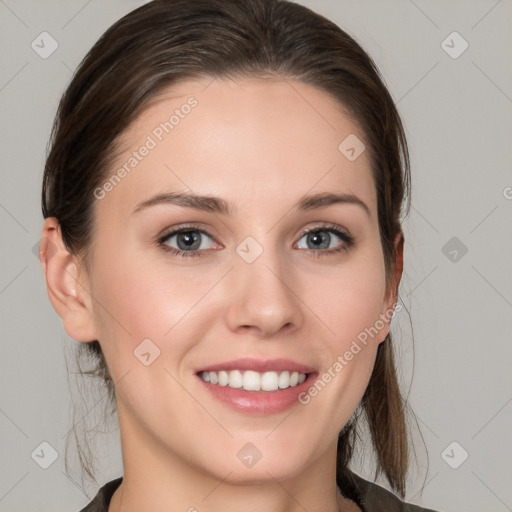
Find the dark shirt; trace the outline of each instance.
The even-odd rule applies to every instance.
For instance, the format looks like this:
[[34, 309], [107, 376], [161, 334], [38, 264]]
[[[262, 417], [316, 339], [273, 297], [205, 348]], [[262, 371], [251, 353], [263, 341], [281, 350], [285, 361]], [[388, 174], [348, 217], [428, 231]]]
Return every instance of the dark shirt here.
[[[351, 472], [354, 479], [359, 496], [354, 500], [363, 512], [435, 512], [435, 511], [403, 502], [391, 492], [380, 486], [364, 479], [355, 473]], [[98, 492], [94, 499], [84, 508], [79, 512], [108, 512], [108, 508], [113, 494], [122, 482], [122, 476], [105, 484]]]

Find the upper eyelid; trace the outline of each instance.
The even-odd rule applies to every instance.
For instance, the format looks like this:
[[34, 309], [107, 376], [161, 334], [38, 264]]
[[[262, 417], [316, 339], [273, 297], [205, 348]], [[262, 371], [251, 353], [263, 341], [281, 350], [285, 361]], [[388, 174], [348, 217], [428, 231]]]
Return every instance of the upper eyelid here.
[[195, 225], [191, 225], [185, 224], [186, 225], [181, 225], [163, 230], [161, 235], [158, 235], [157, 240], [164, 240], [182, 232], [193, 231], [197, 231], [208, 236], [214, 240], [214, 236], [205, 228], [200, 227]]

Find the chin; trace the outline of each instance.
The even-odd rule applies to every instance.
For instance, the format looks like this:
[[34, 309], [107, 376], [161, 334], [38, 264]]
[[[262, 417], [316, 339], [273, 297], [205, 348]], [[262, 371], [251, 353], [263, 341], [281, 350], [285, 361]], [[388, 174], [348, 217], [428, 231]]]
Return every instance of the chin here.
[[[242, 443], [236, 449], [223, 452], [221, 464], [203, 468], [209, 473], [215, 475], [215, 478], [224, 482], [242, 485], [249, 484], [267, 483], [275, 479], [279, 481], [287, 480], [297, 476], [304, 471], [306, 455], [298, 453], [298, 444], [295, 450], [283, 449], [273, 449], [269, 446], [259, 449], [252, 442]], [[212, 454], [212, 458], [218, 456]]]

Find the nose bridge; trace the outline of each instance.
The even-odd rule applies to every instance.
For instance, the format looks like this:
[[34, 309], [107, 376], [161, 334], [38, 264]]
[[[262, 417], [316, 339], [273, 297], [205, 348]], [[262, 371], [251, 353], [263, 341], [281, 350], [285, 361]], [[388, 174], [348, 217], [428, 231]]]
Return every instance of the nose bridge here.
[[247, 237], [236, 248], [236, 254], [234, 260], [234, 268], [231, 276], [233, 292], [230, 296], [229, 312], [228, 316], [230, 327], [234, 330], [241, 328], [253, 327], [259, 330], [264, 335], [275, 333], [285, 326], [293, 325], [297, 327], [302, 321], [302, 314], [300, 308], [300, 303], [293, 292], [293, 268], [286, 265], [279, 253], [279, 249], [273, 241], [271, 236], [262, 236], [265, 240], [261, 243], [252, 237]]

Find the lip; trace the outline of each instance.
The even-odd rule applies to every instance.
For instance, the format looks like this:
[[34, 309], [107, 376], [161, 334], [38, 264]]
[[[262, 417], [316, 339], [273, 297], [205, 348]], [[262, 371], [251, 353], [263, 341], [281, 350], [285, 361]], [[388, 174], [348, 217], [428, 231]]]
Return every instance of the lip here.
[[282, 358], [265, 360], [250, 358], [240, 358], [242, 359], [232, 360], [199, 368], [195, 370], [195, 374], [205, 371], [238, 370], [247, 371], [245, 370], [250, 370], [262, 373], [269, 371], [273, 371], [280, 372], [288, 370], [289, 371], [295, 371], [308, 374], [317, 372], [315, 368], [287, 359]]
[[311, 387], [318, 377], [318, 373], [308, 374], [306, 380], [302, 383], [294, 387], [290, 387], [283, 390], [269, 391], [247, 391], [242, 388], [232, 388], [204, 381], [198, 374], [196, 376], [203, 388], [212, 396], [233, 410], [245, 414], [259, 416], [263, 416], [280, 413], [299, 405], [299, 395]]
[[[197, 370], [195, 375], [203, 389], [222, 404], [237, 412], [255, 416], [263, 416], [280, 413], [300, 404], [298, 397], [314, 384], [319, 374], [314, 368], [286, 359], [260, 360], [247, 358], [234, 360], [208, 366]], [[268, 371], [294, 371], [307, 374], [306, 381], [294, 387], [289, 387], [283, 390], [267, 391], [248, 391], [241, 388], [232, 388], [204, 381], [200, 374], [204, 371], [234, 370], [235, 369], [263, 372]]]

